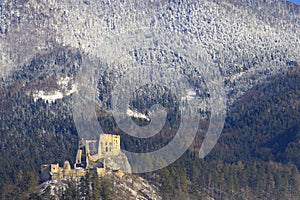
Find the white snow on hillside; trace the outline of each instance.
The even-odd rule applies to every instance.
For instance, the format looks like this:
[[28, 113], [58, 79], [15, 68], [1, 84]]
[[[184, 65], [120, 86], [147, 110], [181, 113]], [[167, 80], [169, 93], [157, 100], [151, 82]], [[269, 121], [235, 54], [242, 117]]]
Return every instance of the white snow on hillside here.
[[128, 109], [126, 113], [128, 116], [136, 118], [144, 119], [148, 121], [150, 121], [150, 118], [146, 115], [143, 114], [139, 112]]
[[72, 83], [72, 79], [71, 77], [67, 77], [65, 78], [61, 78], [61, 79], [57, 81], [57, 83], [60, 87], [60, 90], [58, 90], [47, 92], [43, 90], [38, 90], [33, 93], [34, 100], [35, 102], [39, 99], [41, 99], [49, 103], [53, 103], [57, 100], [64, 98], [65, 96], [69, 96], [77, 91], [77, 89], [76, 84], [74, 84]]

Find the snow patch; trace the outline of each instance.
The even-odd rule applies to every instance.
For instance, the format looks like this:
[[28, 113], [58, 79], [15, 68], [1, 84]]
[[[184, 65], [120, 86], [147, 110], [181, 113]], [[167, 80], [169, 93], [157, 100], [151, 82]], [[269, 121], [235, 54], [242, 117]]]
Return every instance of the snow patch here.
[[148, 121], [150, 121], [150, 118], [146, 115], [145, 115], [142, 113], [135, 111], [134, 111], [130, 109], [128, 109], [126, 113], [129, 117], [140, 118], [140, 119], [144, 119]]
[[42, 90], [38, 90], [33, 93], [34, 101], [35, 102], [39, 99], [41, 99], [51, 104], [52, 103], [53, 103], [57, 100], [64, 98], [65, 96], [69, 96], [77, 91], [77, 87], [76, 84], [72, 84], [73, 80], [73, 78], [69, 77], [64, 77], [66, 78], [61, 78], [61, 79], [57, 81], [57, 83], [60, 87], [60, 90], [53, 91], [47, 92]]
[[35, 103], [38, 99], [43, 99], [45, 102], [52, 103], [59, 99], [62, 99], [63, 97], [63, 96], [62, 92], [56, 91], [53, 92], [55, 93], [49, 93], [51, 94], [44, 92], [46, 91], [37, 91], [37, 93], [33, 94], [34, 99]]
[[190, 89], [186, 91], [186, 96], [182, 97], [182, 100], [185, 100], [190, 101], [196, 98], [197, 96], [196, 92], [194, 90]]

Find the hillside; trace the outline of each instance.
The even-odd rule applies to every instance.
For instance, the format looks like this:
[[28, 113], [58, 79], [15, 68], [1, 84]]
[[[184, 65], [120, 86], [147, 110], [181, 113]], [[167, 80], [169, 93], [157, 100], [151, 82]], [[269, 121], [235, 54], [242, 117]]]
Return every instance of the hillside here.
[[[202, 1], [170, 0], [138, 1], [132, 0], [118, 1], [102, 0], [67, 1], [47, 0], [1, 0], [0, 5], [0, 45], [2, 49], [0, 59], [0, 164], [0, 199], [39, 199], [41, 188], [46, 189], [44, 195], [49, 195], [50, 188], [70, 186], [68, 192], [74, 194], [75, 187], [68, 179], [58, 184], [54, 182], [42, 183], [40, 179], [40, 166], [45, 163], [60, 163], [69, 160], [74, 163], [78, 140], [84, 134], [93, 135], [96, 126], [88, 126], [75, 118], [81, 110], [86, 111], [82, 119], [88, 121], [93, 115], [105, 133], [121, 134], [122, 141], [121, 145], [124, 150], [141, 153], [154, 151], [168, 145], [172, 140], [180, 127], [182, 111], [193, 111], [200, 116], [199, 128], [195, 140], [182, 157], [172, 164], [161, 169], [137, 175], [126, 175], [128, 179], [122, 181], [112, 175], [107, 177], [106, 183], [116, 190], [113, 199], [132, 198], [137, 195], [146, 200], [153, 193], [158, 194], [153, 199], [291, 199], [298, 199], [300, 192], [299, 174], [300, 166], [300, 131], [299, 60], [300, 50], [300, 6], [278, 0], [224, 0]], [[125, 91], [135, 87], [137, 82], [144, 86], [136, 89], [129, 99], [125, 115], [140, 127], [150, 124], [153, 113], [149, 108], [158, 103], [165, 107], [167, 121], [157, 135], [149, 138], [135, 137], [122, 130], [116, 119], [123, 114], [112, 108], [113, 94], [118, 85]], [[209, 121], [214, 107], [221, 116], [226, 110], [226, 117], [223, 131], [218, 143], [205, 159], [199, 159], [199, 150], [208, 129]], [[180, 92], [184, 95], [185, 102], [174, 94], [175, 91], [163, 85], [171, 79], [174, 88], [181, 86], [181, 76], [186, 77], [189, 88]], [[79, 95], [89, 103], [89, 93], [96, 97], [89, 106], [74, 108], [74, 100]], [[153, 164], [149, 158], [140, 167], [165, 165], [164, 160], [156, 160]], [[136, 178], [146, 189], [134, 188], [128, 180]], [[225, 94], [215, 101], [210, 102], [218, 91]], [[132, 195], [122, 196], [124, 190], [132, 191]], [[127, 99], [120, 89], [119, 100]], [[187, 133], [194, 128], [187, 126]], [[149, 76], [153, 84], [146, 81]], [[79, 185], [87, 182], [78, 180]], [[85, 78], [85, 74], [94, 76]], [[129, 80], [124, 85], [123, 79]], [[61, 193], [55, 195], [60, 199]], [[193, 98], [198, 102], [193, 104]], [[191, 119], [187, 124], [193, 124]]]
[[[185, 199], [205, 199], [209, 197], [216, 199], [299, 199], [299, 163], [298, 159], [299, 151], [299, 94], [299, 80], [300, 76], [299, 71], [293, 71], [285, 74], [272, 77], [269, 82], [255, 87], [237, 101], [231, 108], [227, 117], [224, 129], [218, 143], [210, 154], [203, 160], [197, 158], [199, 144], [196, 142], [185, 155], [173, 164], [166, 168], [155, 172], [161, 176], [162, 189], [164, 193], [163, 199], [182, 199], [177, 196], [185, 194]], [[199, 139], [201, 141], [202, 135], [200, 132]]]
[[105, 199], [124, 200], [122, 199], [135, 200], [141, 200], [154, 199], [161, 200], [160, 192], [158, 190], [157, 186], [151, 184], [146, 180], [138, 176], [128, 174], [122, 177], [123, 178], [116, 176], [111, 170], [105, 175], [107, 176], [101, 178], [93, 176], [87, 176], [82, 178], [55, 180], [43, 183], [37, 188], [37, 192], [31, 194], [31, 199], [36, 199], [40, 198], [45, 199], [80, 199], [84, 198], [93, 199], [97, 199], [101, 198]]

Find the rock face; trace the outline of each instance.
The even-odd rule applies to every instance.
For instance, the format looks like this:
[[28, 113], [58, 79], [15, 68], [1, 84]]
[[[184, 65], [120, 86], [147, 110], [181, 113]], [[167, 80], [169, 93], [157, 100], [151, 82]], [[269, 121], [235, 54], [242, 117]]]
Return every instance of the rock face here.
[[149, 184], [149, 182], [142, 178], [138, 176], [132, 175], [126, 175], [121, 179], [114, 179], [114, 189], [118, 195], [114, 198], [117, 200], [121, 200], [125, 199], [124, 197], [128, 196], [128, 199], [137, 200], [150, 200], [148, 199], [156, 200], [160, 200], [163, 198], [160, 196], [160, 192], [156, 186]]
[[131, 167], [128, 161], [127, 156], [123, 153], [121, 152], [119, 155], [115, 156], [111, 156], [105, 157], [106, 166], [109, 168], [123, 171], [129, 173], [131, 172]]

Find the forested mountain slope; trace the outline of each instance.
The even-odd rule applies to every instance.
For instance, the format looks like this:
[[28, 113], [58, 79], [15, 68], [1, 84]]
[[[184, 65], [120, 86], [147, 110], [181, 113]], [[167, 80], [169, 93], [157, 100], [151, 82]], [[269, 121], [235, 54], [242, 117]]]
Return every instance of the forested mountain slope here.
[[[300, 75], [299, 71], [293, 71], [273, 77], [265, 84], [259, 85], [240, 98], [232, 107], [229, 112], [222, 135], [213, 151], [203, 160], [196, 158], [194, 149], [197, 144], [178, 161], [166, 168], [158, 172], [162, 177], [162, 184], [165, 194], [165, 198], [170, 199], [176, 198], [179, 194], [191, 199], [204, 199], [211, 197], [218, 199], [299, 199], [299, 139], [300, 112], [299, 108], [300, 98]], [[174, 194], [173, 191], [179, 192]]]
[[[84, 59], [95, 61], [97, 100], [105, 106], [97, 109], [97, 117], [104, 131], [122, 135], [122, 149], [139, 152], [151, 151], [165, 146], [175, 135], [179, 125], [178, 104], [175, 97], [166, 89], [147, 86], [131, 102], [131, 107], [142, 116], [148, 117], [147, 108], [154, 103], [162, 103], [169, 111], [165, 128], [157, 136], [149, 139], [137, 139], [121, 131], [115, 122], [113, 114], [106, 109], [111, 103], [111, 90], [120, 82], [118, 78], [125, 75], [134, 81], [135, 73], [128, 74], [132, 66], [122, 63], [127, 59], [142, 67], [146, 63], [152, 63], [161, 72], [177, 70], [189, 79], [189, 84], [202, 103], [195, 107], [201, 111], [200, 128], [195, 142], [181, 158], [170, 166], [152, 173], [143, 174], [151, 183], [158, 184], [164, 199], [205, 199], [211, 197], [218, 199], [299, 199], [299, 171], [300, 167], [299, 126], [300, 115], [299, 100], [299, 57], [300, 53], [299, 36], [300, 19], [299, 6], [281, 1], [262, 0], [190, 1], [183, 0], [155, 1], [113, 1], [105, 0], [101, 1], [87, 0], [82, 1], [30, 0], [1, 0], [0, 5], [0, 45], [1, 49], [0, 64], [1, 85], [0, 90], [0, 199], [20, 199], [37, 198], [36, 187], [39, 183], [40, 167], [42, 163], [61, 163], [65, 160], [74, 161], [79, 136], [74, 122], [72, 108], [72, 97], [79, 91], [75, 81], [78, 73], [84, 66]], [[205, 159], [198, 159], [198, 151], [206, 131], [211, 107], [208, 102], [211, 95], [207, 88], [207, 81], [200, 66], [193, 66], [185, 56], [196, 52], [207, 59], [211, 70], [220, 72], [227, 99], [227, 117], [221, 137], [214, 149]], [[186, 47], [190, 44], [196, 45], [199, 49], [180, 56], [178, 46]], [[154, 46], [144, 46], [143, 37], [154, 41]], [[104, 54], [112, 49], [117, 51], [113, 56]], [[119, 49], [125, 52], [123, 57], [117, 57]], [[136, 123], [143, 125], [146, 121], [137, 119]], [[190, 38], [189, 43], [181, 38]], [[116, 61], [113, 65], [110, 60]]]

